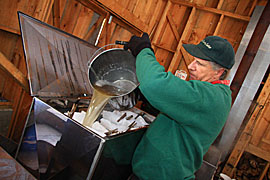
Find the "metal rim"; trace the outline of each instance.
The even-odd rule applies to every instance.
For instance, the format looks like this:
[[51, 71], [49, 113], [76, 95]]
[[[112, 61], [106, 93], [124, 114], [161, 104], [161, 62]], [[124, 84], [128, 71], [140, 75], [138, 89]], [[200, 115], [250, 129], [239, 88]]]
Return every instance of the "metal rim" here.
[[[124, 49], [120, 48], [110, 48], [112, 49], [105, 50], [97, 54], [95, 57], [91, 57], [90, 60], [89, 60], [90, 62], [88, 66], [88, 80], [92, 89], [95, 89], [92, 84], [90, 80], [90, 69], [92, 65], [98, 57], [102, 56], [101, 55], [110, 51], [119, 50], [125, 51]], [[112, 96], [112, 98], [121, 97], [129, 94], [133, 91], [139, 86], [139, 81], [138, 83], [133, 89], [126, 93], [121, 95], [116, 96]], [[98, 49], [94, 54], [99, 51]], [[91, 58], [93, 58], [93, 60], [91, 60]]]

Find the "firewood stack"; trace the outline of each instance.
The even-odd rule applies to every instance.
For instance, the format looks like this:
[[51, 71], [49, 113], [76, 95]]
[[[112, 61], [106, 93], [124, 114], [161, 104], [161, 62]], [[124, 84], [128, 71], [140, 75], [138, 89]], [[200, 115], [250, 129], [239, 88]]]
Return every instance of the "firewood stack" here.
[[[239, 180], [259, 180], [264, 169], [267, 164], [267, 161], [264, 160], [255, 156], [249, 153], [245, 152], [242, 156], [235, 171], [234, 176], [233, 178]], [[269, 171], [263, 179], [266, 180], [270, 179], [270, 174]]]

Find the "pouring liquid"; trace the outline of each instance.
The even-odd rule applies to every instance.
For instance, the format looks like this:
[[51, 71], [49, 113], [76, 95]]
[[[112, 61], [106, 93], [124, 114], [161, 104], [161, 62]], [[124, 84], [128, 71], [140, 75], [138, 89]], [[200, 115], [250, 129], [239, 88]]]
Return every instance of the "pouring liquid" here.
[[91, 101], [82, 124], [85, 126], [91, 127], [100, 114], [107, 103], [112, 97], [123, 95], [129, 92], [137, 86], [132, 82], [127, 80], [118, 80], [112, 83], [104, 80], [100, 80], [95, 83], [94, 88], [93, 97], [92, 95]]

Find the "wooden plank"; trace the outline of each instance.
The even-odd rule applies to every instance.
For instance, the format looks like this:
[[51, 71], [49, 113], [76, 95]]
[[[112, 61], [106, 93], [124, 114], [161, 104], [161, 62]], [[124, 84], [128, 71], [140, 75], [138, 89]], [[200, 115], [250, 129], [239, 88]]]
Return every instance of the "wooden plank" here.
[[266, 165], [267, 166], [265, 166], [263, 171], [261, 175], [259, 180], [263, 180], [264, 178], [267, 174], [268, 169], [269, 169], [270, 164], [268, 161]]
[[194, 60], [192, 56], [189, 54], [187, 52], [183, 47], [182, 45], [181, 49], [180, 49], [185, 61], [184, 60], [186, 68], [193, 60]]
[[170, 0], [174, 3], [190, 7], [194, 7], [198, 9], [199, 10], [207, 11], [213, 13], [219, 14], [222, 15], [222, 14], [231, 18], [233, 18], [244, 21], [250, 21], [250, 17], [248, 16], [244, 16], [234, 13], [232, 13], [230, 12], [217, 9], [204, 6], [195, 4], [196, 3], [189, 3], [179, 0]]
[[7, 76], [6, 78], [6, 73], [0, 69], [0, 97], [3, 97], [3, 95], [2, 95], [4, 91], [4, 87], [5, 83]]
[[266, 103], [268, 98], [269, 98], [270, 86], [270, 76], [268, 76], [268, 78], [257, 100], [257, 105], [252, 113], [252, 114], [244, 130], [241, 134], [239, 139], [236, 144], [228, 159], [222, 172], [232, 177], [233, 171], [232, 169], [236, 167], [244, 151], [247, 151], [251, 153], [268, 161], [270, 161], [270, 152], [268, 151], [263, 150], [260, 148], [249, 143], [251, 139], [254, 134], [254, 130], [256, 130], [256, 126], [255, 126], [260, 120], [263, 108]]
[[24, 0], [23, 2], [22, 0], [23, 6], [21, 10], [27, 14], [34, 17], [35, 18], [40, 20], [44, 22], [47, 22], [50, 15], [52, 9], [53, 3], [54, 0], [46, 0], [42, 1], [30, 0]]
[[104, 18], [105, 17], [100, 16], [97, 21], [93, 24], [91, 28], [83, 38], [84, 40], [88, 41], [88, 40], [92, 35], [100, 26]]
[[92, 21], [94, 21], [95, 13], [91, 10], [88, 8], [84, 6], [82, 6], [79, 13], [74, 26], [73, 32], [72, 34], [82, 39], [84, 38], [89, 31], [90, 26]]
[[268, 76], [268, 77], [259, 96], [257, 100], [257, 107], [252, 114], [251, 118], [250, 118], [249, 122], [246, 127], [245, 130], [247, 133], [252, 134], [257, 120], [261, 113], [266, 102], [268, 97], [269, 97], [270, 87], [270, 76]]
[[[170, 49], [174, 51], [176, 50], [178, 42], [180, 39], [180, 37], [183, 32], [183, 27], [186, 23], [187, 22], [186, 15], [184, 14], [188, 14], [191, 12], [185, 7], [181, 6], [172, 4], [170, 7], [169, 11], [165, 14], [163, 15], [166, 15], [165, 23], [163, 24], [162, 31], [160, 31], [161, 34], [159, 35], [158, 44], [159, 46], [163, 47], [163, 49]], [[168, 69], [169, 65], [171, 62], [172, 56], [174, 54], [162, 50], [160, 53], [160, 49], [156, 49], [156, 54], [158, 59], [164, 59], [164, 63], [163, 64], [166, 70]], [[166, 57], [166, 59], [163, 58]]]
[[251, 137], [249, 134], [245, 133], [243, 133], [240, 138], [235, 147], [231, 153], [222, 171], [223, 173], [228, 175], [228, 176], [232, 177], [232, 176], [237, 165], [240, 160], [240, 159], [246, 148]]
[[[172, 5], [171, 1], [167, 1], [167, 3], [162, 16], [156, 30], [155, 34], [152, 40], [152, 43], [155, 44], [159, 44], [161, 38], [163, 33], [161, 32], [164, 32], [164, 27], [165, 29], [167, 19], [166, 16], [168, 13]], [[156, 50], [155, 47], [152, 49]]]
[[262, 6], [266, 6], [266, 5], [268, 1], [269, 0], [259, 0], [257, 4], [257, 5]]
[[224, 15], [221, 15], [220, 19], [219, 20], [218, 24], [213, 35], [216, 35], [214, 36], [218, 35], [219, 31], [221, 27], [222, 21], [223, 23]]
[[[243, 36], [243, 33], [241, 32], [244, 32], [248, 23], [234, 19], [232, 19], [228, 17], [224, 16], [222, 24], [220, 24], [220, 26], [219, 30], [218, 35], [226, 39], [230, 42], [233, 47], [236, 53], [237, 49], [237, 48], [240, 44], [241, 40]], [[235, 28], [232, 28], [233, 27]]]
[[[20, 48], [16, 45], [21, 45], [22, 47], [21, 39], [17, 35], [3, 31], [0, 30], [0, 38], [1, 42], [0, 47], [0, 51], [6, 58], [11, 63], [19, 69], [21, 63], [25, 63], [23, 59], [20, 59], [20, 57], [23, 57], [23, 53], [22, 56], [15, 52]], [[12, 85], [15, 81], [12, 78], [9, 73], [8, 73], [2, 68], [0, 68], [1, 73], [0, 82], [0, 90], [1, 96], [10, 101], [12, 101], [12, 99], [17, 95], [12, 93], [16, 90]]]
[[[150, 1], [140, 0], [142, 1], [137, 1], [135, 6], [132, 12], [132, 14], [133, 14], [137, 17], [135, 18], [139, 18], [143, 23], [145, 23], [145, 19], [146, 15], [147, 14], [149, 9], [147, 9], [147, 3], [151, 2]], [[105, 1], [107, 0], [103, 0]]]
[[98, 2], [102, 4], [104, 8], [108, 10], [108, 11], [116, 16], [120, 19], [124, 20], [126, 23], [131, 25], [132, 26], [133, 26], [142, 32], [146, 32], [147, 28], [147, 27], [142, 20], [134, 15], [134, 14], [130, 12], [126, 9], [120, 5], [114, 0], [97, 0]]
[[[221, 27], [222, 22], [223, 24], [224, 15], [221, 15], [219, 19], [218, 23], [214, 32], [213, 35], [216, 35], [214, 36], [218, 35], [219, 31]], [[224, 2], [224, 0], [220, 0], [217, 6], [217, 9], [221, 9]]]
[[20, 35], [20, 30], [11, 28], [12, 27], [8, 27], [6, 26], [0, 25], [0, 29], [5, 31], [19, 35]]
[[180, 36], [177, 30], [177, 28], [173, 19], [170, 13], [168, 13], [167, 16], [168, 21], [171, 28], [173, 32], [175, 38], [178, 42], [180, 40]]
[[18, 20], [17, 11], [20, 11], [33, 17], [45, 22], [47, 21], [51, 11], [53, 2], [55, 0], [45, 0], [41, 1], [31, 0], [22, 0], [11, 3], [11, 1], [0, 1], [0, 5], [1, 9], [0, 13], [1, 21], [0, 23], [1, 29], [14, 33], [19, 34], [19, 24]]
[[181, 38], [179, 42], [177, 47], [176, 52], [173, 57], [170, 65], [168, 71], [170, 71], [174, 74], [175, 71], [179, 64], [180, 60], [180, 55], [181, 57], [180, 50], [181, 48], [183, 43], [182, 42], [183, 40], [187, 40], [191, 33], [190, 32], [194, 24], [195, 19], [196, 19], [195, 15], [196, 11], [196, 9], [197, 8], [193, 7], [186, 26]]
[[90, 0], [92, 1], [86, 0], [75, 0], [79, 2], [84, 6], [90, 9], [98, 14], [102, 16], [106, 16], [107, 12], [107, 10], [102, 7], [101, 4], [96, 1]]
[[11, 64], [12, 62], [20, 71], [21, 72], [22, 72], [26, 77], [28, 73], [27, 70], [26, 63], [24, 53], [22, 42], [22, 38], [20, 37], [19, 37], [16, 42], [15, 47], [17, 47], [13, 49], [13, 53], [11, 57], [12, 58], [7, 58], [11, 60]]
[[137, 6], [135, 5], [139, 2], [138, 1], [132, 0], [130, 1], [124, 1], [127, 2], [126, 7], [124, 4], [123, 7], [125, 7], [128, 11], [133, 12], [135, 7]]
[[13, 104], [12, 102], [0, 102], [0, 109], [11, 109]]
[[14, 98], [13, 107], [14, 111], [13, 111], [11, 120], [8, 131], [8, 138], [10, 138], [16, 142], [19, 142], [21, 136], [29, 110], [30, 107], [32, 102], [32, 97], [27, 93], [20, 87], [17, 90], [17, 95], [15, 99]]
[[77, 19], [79, 15], [80, 11], [82, 7], [82, 6], [79, 2], [75, 1], [72, 0], [67, 2], [65, 11], [63, 13], [60, 25], [61, 30], [62, 30], [71, 34], [73, 34], [73, 31], [77, 21]]
[[145, 32], [150, 32], [149, 29], [149, 27], [153, 21], [152, 22], [152, 18], [153, 20], [157, 20], [161, 13], [163, 8], [162, 6], [164, 1], [156, 0], [150, 0], [152, 1], [148, 1], [151, 3], [147, 3], [147, 7], [145, 8], [145, 12], [147, 12], [147, 13], [144, 18], [143, 20], [146, 25], [148, 25], [148, 30]]
[[161, 18], [164, 13], [163, 12], [165, 8], [166, 4], [166, 2], [164, 1], [157, 0], [157, 3], [153, 12], [151, 15], [149, 24], [148, 26], [148, 30], [147, 31], [145, 31], [150, 33], [150, 37], [154, 37], [153, 36], [155, 33]]
[[[266, 131], [267, 133], [267, 129], [269, 126], [269, 122], [267, 120], [267, 115], [270, 115], [266, 113], [269, 107], [267, 102], [265, 102], [265, 104], [261, 106], [260, 105], [261, 110], [259, 114], [258, 114], [256, 118], [257, 118], [256, 124], [254, 126], [252, 133], [252, 138], [250, 142], [252, 144], [256, 146], [258, 146], [265, 134]], [[268, 98], [270, 98], [269, 95], [270, 95], [268, 92]]]
[[269, 151], [265, 151], [258, 147], [254, 145], [250, 144], [249, 143], [245, 150], [250, 153], [256, 155], [256, 156], [261, 158], [269, 162], [270, 162], [270, 153]]
[[19, 10], [20, 5], [24, 3], [23, 2], [11, 3], [9, 2], [11, 1], [0, 1], [0, 5], [1, 9], [0, 14], [1, 20], [0, 25], [1, 23], [1, 29], [11, 32], [15, 32], [13, 33], [19, 32], [19, 28], [17, 14], [16, 15], [17, 10]]
[[197, 44], [208, 35], [212, 35], [216, 26], [217, 22], [216, 17], [218, 15], [205, 11], [197, 11], [196, 17], [196, 21], [193, 29], [189, 38], [190, 39], [185, 39], [191, 44]]
[[249, 13], [248, 9], [249, 5], [253, 2], [246, 0], [240, 0], [236, 7], [234, 11], [235, 14], [244, 15], [248, 15]]
[[16, 120], [17, 122], [16, 117], [17, 116], [20, 106], [20, 104], [22, 100], [21, 96], [22, 97], [23, 92], [22, 88], [18, 88], [17, 91], [17, 95], [14, 99], [13, 103], [13, 107], [14, 111], [13, 111], [9, 127], [7, 135], [7, 137], [12, 139], [12, 135], [14, 131], [14, 129], [16, 125]]
[[133, 26], [133, 25], [126, 21], [122, 18], [117, 15], [118, 14], [113, 14], [111, 11], [104, 8], [103, 8], [102, 4], [101, 4], [96, 1], [81, 0], [77, 0], [85, 6], [89, 8], [94, 11], [100, 15], [105, 17], [107, 13], [108, 12], [112, 13], [113, 17], [114, 15], [113, 22], [119, 25], [123, 28], [126, 29], [132, 33], [136, 35], [139, 35], [143, 32], [141, 30], [136, 27]]
[[60, 1], [58, 0], [54, 0], [53, 9], [53, 26], [59, 28], [60, 28]]
[[251, 16], [257, 4], [258, 0], [254, 0], [251, 8], [250, 9], [249, 14], [248, 12], [248, 16]]
[[153, 43], [151, 44], [159, 48], [170, 52], [175, 53], [175, 50], [164, 47], [158, 44]]
[[20, 70], [19, 70], [4, 56], [2, 52], [0, 52], [0, 67], [6, 72], [13, 78], [14, 78], [14, 80], [22, 86], [24, 90], [27, 90], [25, 91], [29, 92], [29, 87], [27, 79], [25, 75], [20, 72]]
[[219, 2], [217, 6], [217, 9], [221, 9], [222, 6], [224, 2], [224, 0], [219, 0]]
[[[113, 22], [112, 22], [110, 26], [112, 27], [110, 27], [111, 29], [111, 33], [110, 42], [113, 43], [117, 40], [125, 41], [129, 41], [131, 37], [134, 34], [128, 30], [124, 29], [126, 28], [121, 28], [117, 23]], [[118, 46], [119, 48], [123, 48], [123, 46]], [[141, 34], [137, 34], [135, 35], [139, 35]], [[114, 17], [113, 19], [115, 19]]]

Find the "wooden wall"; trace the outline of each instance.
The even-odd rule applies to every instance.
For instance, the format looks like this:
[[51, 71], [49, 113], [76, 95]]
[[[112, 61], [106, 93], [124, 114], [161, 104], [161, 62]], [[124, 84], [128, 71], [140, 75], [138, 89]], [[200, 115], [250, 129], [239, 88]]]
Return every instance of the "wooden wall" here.
[[[235, 146], [232, 151], [226, 163], [222, 172], [228, 175], [232, 178], [239, 179], [243, 179], [247, 177], [260, 180], [267, 179], [270, 177], [270, 130], [270, 77], [269, 70], [265, 76], [266, 80], [263, 82], [262, 87], [263, 87], [256, 101], [255, 101], [250, 114], [247, 118], [248, 119], [247, 123], [244, 127], [237, 141]], [[254, 155], [257, 159], [261, 159], [265, 161], [264, 166], [261, 167], [261, 171], [259, 171], [259, 167], [260, 163], [256, 162], [258, 164], [252, 168], [252, 173], [242, 166], [248, 167], [247, 163], [240, 167], [240, 162], [244, 157], [245, 152]], [[253, 160], [248, 159], [249, 163]], [[241, 170], [245, 172], [246, 173], [241, 173]]]
[[[193, 60], [189, 56], [182, 48], [182, 43], [197, 43], [205, 37], [211, 35], [218, 35], [227, 39], [233, 46], [236, 52], [251, 16], [255, 6], [258, 4], [265, 5], [266, 1], [250, 0], [191, 0], [187, 1], [181, 0], [79, 0], [44, 0], [40, 1], [32, 0], [22, 0], [14, 2], [5, 0], [1, 0], [0, 3], [0, 68], [0, 96], [7, 99], [14, 111], [7, 136], [18, 142], [32, 99], [29, 93], [29, 86], [27, 82], [27, 73], [21, 40], [17, 12], [18, 10], [24, 13], [76, 36], [100, 47], [112, 43], [116, 40], [128, 41], [132, 34], [140, 35], [143, 32], [148, 32], [152, 41], [153, 47], [158, 60], [167, 70], [173, 73], [178, 69], [187, 71], [187, 65]], [[0, 101], [0, 107], [5, 104]], [[97, 38], [100, 32], [100, 39]]]

